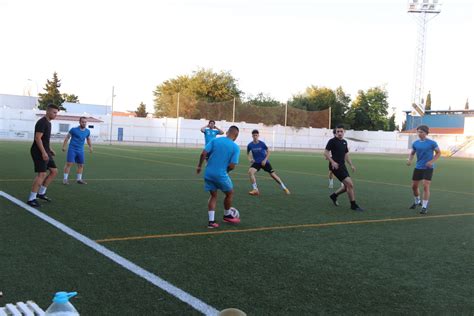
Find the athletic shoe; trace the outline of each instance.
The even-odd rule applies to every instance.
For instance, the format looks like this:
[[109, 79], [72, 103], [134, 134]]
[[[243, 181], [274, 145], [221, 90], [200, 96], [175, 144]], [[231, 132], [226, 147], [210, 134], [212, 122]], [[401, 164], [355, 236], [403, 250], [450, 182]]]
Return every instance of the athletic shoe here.
[[419, 203], [414, 203], [408, 208], [410, 209], [414, 209], [418, 206], [421, 206], [422, 205], [421, 202]]
[[357, 205], [351, 206], [351, 208], [352, 210], [360, 212], [364, 211], [364, 209], [363, 209], [359, 206], [356, 204]]
[[37, 198], [48, 202], [51, 202], [52, 200], [44, 194], [40, 195], [42, 194], [37, 194]]
[[41, 207], [40, 203], [35, 199], [34, 200], [28, 201], [27, 202], [28, 205], [34, 207]]
[[231, 215], [225, 215], [223, 218], [224, 221], [226, 222], [235, 224], [240, 223], [240, 218], [234, 217]]
[[250, 195], [254, 196], [258, 196], [259, 194], [259, 190], [255, 189], [254, 189], [250, 191], [249, 194]]
[[292, 194], [291, 193], [288, 188], [283, 189], [283, 191], [288, 195]]
[[83, 180], [77, 180], [76, 182], [79, 184], [85, 184], [83, 185], [87, 184], [87, 182]]
[[427, 213], [428, 212], [426, 207], [422, 207], [420, 211], [420, 214], [426, 215]]
[[213, 221], [209, 221], [208, 223], [208, 227], [209, 229], [218, 228], [219, 226], [219, 224], [217, 222]]
[[339, 204], [337, 200], [337, 196], [333, 193], [333, 194], [329, 196], [330, 198], [333, 202], [335, 206], [339, 206]]
[[63, 179], [63, 185], [69, 185], [69, 181], [67, 179]]

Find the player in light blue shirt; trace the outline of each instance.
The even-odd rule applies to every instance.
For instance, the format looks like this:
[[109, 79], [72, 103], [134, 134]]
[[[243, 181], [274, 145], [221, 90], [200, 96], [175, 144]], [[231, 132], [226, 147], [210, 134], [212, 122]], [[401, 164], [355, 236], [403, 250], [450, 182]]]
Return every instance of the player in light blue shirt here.
[[87, 118], [82, 116], [79, 120], [80, 125], [77, 127], [71, 128], [65, 139], [63, 143], [62, 150], [63, 152], [66, 151], [66, 146], [70, 138], [71, 139], [67, 152], [67, 159], [66, 164], [64, 168], [64, 173], [63, 184], [69, 184], [68, 179], [69, 172], [73, 164], [76, 163], [77, 167], [76, 182], [79, 184], [87, 184], [82, 178], [84, 166], [85, 159], [84, 158], [84, 143], [86, 140], [91, 154], [93, 151], [92, 146], [90, 138], [90, 130], [86, 128], [87, 124]]
[[268, 148], [264, 142], [259, 140], [259, 131], [255, 129], [252, 131], [252, 135], [253, 141], [248, 144], [247, 149], [247, 157], [251, 164], [248, 173], [249, 173], [250, 181], [252, 185], [252, 190], [248, 193], [251, 195], [256, 196], [260, 194], [257, 186], [255, 174], [261, 169], [265, 171], [280, 185], [282, 189], [286, 194], [290, 194], [289, 190], [282, 181], [273, 169], [270, 163], [269, 158], [270, 152]]
[[208, 228], [216, 228], [220, 226], [215, 220], [215, 212], [217, 200], [217, 190], [221, 190], [225, 194], [224, 205], [224, 221], [231, 223], [240, 223], [238, 211], [232, 207], [233, 192], [233, 184], [228, 174], [239, 163], [240, 148], [234, 141], [238, 138], [239, 130], [237, 126], [231, 126], [227, 132], [225, 137], [218, 138], [208, 143], [200, 155], [200, 159], [197, 168], [197, 175], [201, 172], [203, 162], [208, 156], [208, 160], [204, 176], [205, 184], [205, 190], [211, 194], [208, 203]]
[[[414, 209], [418, 206], [422, 206], [420, 214], [427, 214], [427, 208], [430, 196], [430, 186], [435, 165], [433, 163], [441, 157], [441, 152], [436, 142], [427, 138], [429, 131], [429, 127], [425, 125], [421, 125], [417, 128], [417, 132], [419, 139], [412, 144], [412, 149], [407, 161], [407, 165], [410, 166], [415, 154], [417, 155], [417, 160], [412, 179], [412, 188], [414, 196], [414, 202], [410, 209]], [[423, 201], [420, 200], [419, 183], [422, 179], [423, 183]]]
[[215, 121], [211, 119], [207, 125], [201, 128], [201, 132], [204, 134], [205, 140], [205, 145], [206, 145], [214, 139], [215, 139], [217, 135], [223, 135], [224, 133], [224, 131], [215, 126]]

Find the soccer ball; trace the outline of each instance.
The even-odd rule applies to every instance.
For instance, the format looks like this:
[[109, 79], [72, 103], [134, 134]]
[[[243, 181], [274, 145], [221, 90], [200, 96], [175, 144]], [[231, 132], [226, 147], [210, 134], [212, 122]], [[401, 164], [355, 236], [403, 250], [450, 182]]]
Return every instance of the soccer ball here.
[[238, 210], [236, 208], [232, 207], [230, 209], [231, 213], [230, 215], [231, 215], [235, 218], [240, 218], [240, 214]]

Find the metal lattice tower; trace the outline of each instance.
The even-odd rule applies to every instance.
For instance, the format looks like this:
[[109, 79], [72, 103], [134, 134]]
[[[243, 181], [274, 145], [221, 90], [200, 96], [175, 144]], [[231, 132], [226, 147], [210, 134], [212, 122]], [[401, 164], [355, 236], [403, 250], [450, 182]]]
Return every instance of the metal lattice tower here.
[[408, 9], [408, 13], [411, 14], [415, 17], [417, 24], [417, 39], [415, 63], [412, 97], [412, 104], [415, 109], [420, 115], [424, 115], [424, 106], [422, 100], [424, 86], [424, 74], [426, 51], [426, 41], [427, 23], [441, 12], [441, 4], [436, 0], [409, 0]]

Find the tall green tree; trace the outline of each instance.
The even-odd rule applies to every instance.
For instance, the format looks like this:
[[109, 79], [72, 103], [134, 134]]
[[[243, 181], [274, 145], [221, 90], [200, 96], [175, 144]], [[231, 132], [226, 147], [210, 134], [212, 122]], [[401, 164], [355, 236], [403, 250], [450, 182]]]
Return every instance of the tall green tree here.
[[210, 102], [208, 103], [227, 101], [234, 98], [239, 98], [242, 93], [238, 88], [237, 81], [229, 72], [215, 72], [210, 69], [199, 69], [190, 75], [182, 75], [165, 81], [161, 84], [157, 86], [153, 93], [155, 97], [154, 101], [155, 115], [159, 117], [164, 116], [168, 116], [175, 117], [177, 112], [177, 98], [179, 92], [179, 115], [191, 118], [199, 117], [197, 106], [197, 102]]
[[254, 105], [258, 107], [274, 107], [283, 106], [283, 104], [277, 100], [274, 99], [270, 96], [263, 93], [259, 93], [255, 96], [249, 96], [246, 100], [245, 104]]
[[135, 112], [137, 117], [147, 117], [148, 112], [146, 110], [146, 106], [142, 101], [139, 106], [138, 106], [136, 111]]
[[387, 130], [389, 131], [393, 131], [398, 130], [398, 128], [395, 121], [395, 114], [392, 114], [389, 119], [388, 122], [388, 126]]
[[38, 102], [39, 102], [38, 108], [41, 110], [45, 110], [49, 104], [53, 104], [58, 106], [62, 110], [66, 110], [62, 105], [64, 100], [59, 90], [61, 86], [61, 82], [58, 77], [57, 72], [54, 72], [53, 77], [51, 80], [48, 79], [44, 89], [45, 93], [38, 93], [39, 98]]
[[359, 90], [357, 97], [352, 103], [351, 108], [348, 113], [348, 121], [350, 122], [351, 128], [358, 130], [388, 130], [388, 120], [387, 116], [388, 112], [388, 92], [383, 88], [377, 87], [366, 90], [368, 91]]
[[79, 98], [79, 97], [73, 94], [71, 94], [63, 93], [62, 96], [65, 102], [76, 103], [80, 103]]
[[426, 99], [425, 110], [426, 111], [430, 111], [431, 109], [431, 92], [429, 91]]
[[312, 86], [306, 88], [305, 92], [295, 95], [289, 104], [290, 106], [309, 111], [318, 111], [325, 110], [331, 107], [331, 125], [334, 126], [346, 122], [345, 115], [349, 108], [349, 105], [351, 100], [349, 95], [345, 93], [341, 86], [334, 91], [326, 87], [320, 87], [312, 85]]

